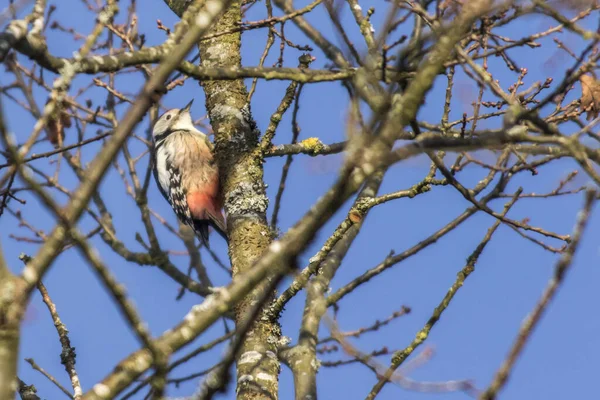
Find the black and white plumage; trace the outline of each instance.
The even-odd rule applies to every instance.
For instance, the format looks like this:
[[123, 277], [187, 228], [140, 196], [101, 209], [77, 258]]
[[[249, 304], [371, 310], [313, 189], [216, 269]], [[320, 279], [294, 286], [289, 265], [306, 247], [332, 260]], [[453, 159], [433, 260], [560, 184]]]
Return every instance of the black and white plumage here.
[[213, 148], [212, 144], [205, 135], [194, 127], [189, 111], [192, 101], [182, 109], [173, 109], [166, 112], [158, 119], [153, 128], [153, 135], [154, 147], [153, 156], [154, 166], [153, 171], [159, 190], [172, 207], [180, 221], [190, 226], [204, 243], [208, 246], [208, 226], [212, 227], [223, 237], [227, 240], [225, 220], [221, 212], [222, 206], [222, 199], [220, 191], [218, 169], [214, 161], [212, 152]]

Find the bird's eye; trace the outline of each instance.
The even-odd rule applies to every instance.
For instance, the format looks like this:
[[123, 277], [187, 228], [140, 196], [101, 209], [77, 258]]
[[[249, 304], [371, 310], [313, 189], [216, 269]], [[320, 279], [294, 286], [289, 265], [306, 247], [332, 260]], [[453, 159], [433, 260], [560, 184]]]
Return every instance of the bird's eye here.
[[166, 118], [168, 120], [172, 119], [171, 118], [171, 115], [167, 115]]

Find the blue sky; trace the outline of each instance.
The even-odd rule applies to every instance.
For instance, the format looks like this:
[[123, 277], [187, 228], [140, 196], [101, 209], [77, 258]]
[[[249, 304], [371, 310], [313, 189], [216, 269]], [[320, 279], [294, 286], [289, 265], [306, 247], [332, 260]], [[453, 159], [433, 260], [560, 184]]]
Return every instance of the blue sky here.
[[[426, 345], [436, 350], [432, 359], [409, 375], [414, 379], [428, 381], [471, 379], [478, 388], [485, 388], [509, 350], [521, 322], [537, 301], [552, 274], [556, 256], [520, 237], [511, 229], [501, 225], [470, 276], [431, 333]], [[596, 390], [597, 361], [600, 357], [599, 319], [595, 317], [600, 294], [597, 289], [599, 217], [594, 213], [570, 274], [518, 362], [501, 398], [514, 399], [547, 399], [586, 398]], [[431, 247], [391, 269], [346, 297], [341, 303], [339, 321], [341, 330], [353, 330], [388, 316], [405, 304], [414, 311], [384, 328], [352, 342], [365, 352], [386, 347], [393, 350], [405, 348], [430, 316], [493, 221], [491, 217], [479, 213]], [[77, 368], [85, 392], [107, 375], [116, 363], [140, 346], [90, 269], [73, 249], [57, 259], [44, 281], [77, 350]], [[398, 254], [422, 240], [460, 214], [469, 204], [451, 187], [434, 187], [431, 192], [412, 199], [402, 199], [377, 207], [369, 215], [362, 230], [331, 286], [335, 290], [384, 259], [393, 248]], [[188, 293], [181, 301], [174, 301], [179, 286], [157, 269], [128, 264], [97, 238], [93, 242], [137, 306], [155, 336], [175, 325], [200, 298]], [[326, 143], [344, 140], [348, 95], [339, 82], [304, 86], [299, 116], [301, 139], [316, 136]], [[341, 155], [316, 158], [298, 156], [292, 165], [280, 217], [280, 227], [284, 231], [296, 222], [335, 179]], [[68, 387], [70, 383], [60, 363], [60, 345], [47, 310], [37, 294], [33, 298], [23, 325], [20, 359], [31, 357]], [[562, 234], [570, 233], [584, 198], [582, 194], [548, 199], [521, 199], [508, 214], [513, 219], [531, 218], [531, 223]], [[110, 171], [99, 189], [113, 216], [118, 235], [131, 250], [142, 251], [134, 235], [142, 230], [139, 213], [116, 171]], [[374, 374], [359, 364], [332, 369], [323, 367], [319, 376], [319, 394], [322, 399], [364, 398], [376, 381]], [[515, 49], [508, 54], [529, 71], [524, 88], [551, 75], [557, 82], [573, 61], [549, 39], [543, 39], [540, 48]], [[548, 193], [577, 166], [568, 160], [541, 167], [536, 177], [523, 173], [508, 186], [511, 193], [521, 184], [526, 192]], [[139, 2], [139, 31], [146, 34], [148, 46], [163, 42], [165, 33], [156, 29], [156, 18], [172, 28], [177, 19], [160, 0]], [[23, 252], [34, 256], [39, 245], [17, 241], [9, 235], [30, 235], [12, 216], [0, 218], [0, 238], [5, 256], [16, 273], [21, 267], [18, 255]], [[286, 81], [260, 81], [251, 108], [259, 126], [263, 131], [286, 89]], [[393, 167], [383, 182], [381, 194], [408, 188], [426, 175], [429, 165], [425, 158], [416, 158]], [[95, 18], [78, 0], [61, 1], [53, 18], [83, 34], [89, 33]], [[205, 115], [203, 92], [191, 79], [163, 98], [166, 108], [181, 107], [194, 97], [192, 112], [196, 119]], [[471, 101], [475, 100], [478, 88], [457, 69], [456, 89], [450, 120], [459, 119], [463, 112], [472, 113]], [[10, 126], [20, 143], [24, 141], [35, 123], [14, 101], [2, 99]], [[414, 393], [389, 383], [378, 399], [466, 399], [465, 393]], [[256, 30], [243, 34], [243, 64], [256, 66], [266, 40], [266, 31]], [[23, 360], [18, 374], [26, 383], [35, 384], [42, 399], [65, 396]], [[445, 87], [445, 77], [440, 76], [418, 118], [434, 123], [439, 122]], [[24, 195], [27, 206], [11, 205], [42, 230], [49, 230], [55, 221], [30, 195]], [[548, 19], [533, 15], [505, 28], [499, 33], [515, 38], [556, 25]], [[289, 303], [281, 320], [284, 334], [296, 341], [304, 302], [302, 293]], [[50, 53], [68, 57], [82, 44], [63, 32], [48, 30]], [[204, 370], [217, 360], [223, 348], [214, 349], [173, 372], [172, 378]], [[346, 214], [349, 203], [320, 232], [317, 239], [301, 257], [303, 267]], [[269, 198], [274, 200], [284, 159], [272, 158], [264, 165]], [[490, 59], [490, 70], [505, 90], [518, 76], [504, 68], [500, 59]], [[149, 194], [151, 207], [174, 224], [174, 215], [152, 182]], [[140, 74], [127, 74], [117, 79], [120, 91], [132, 95], [144, 84]], [[307, 18], [333, 41], [337, 39], [322, 7]], [[168, 249], [185, 250], [179, 241], [156, 222], [161, 245]], [[291, 112], [284, 117], [274, 142], [280, 144], [291, 140]], [[281, 399], [293, 398], [292, 373], [282, 366]], [[472, 185], [484, 175], [473, 166], [456, 176], [466, 185]], [[215, 284], [225, 284], [229, 278], [202, 253]], [[217, 324], [180, 354], [219, 336], [223, 326]], [[360, 35], [345, 7], [342, 17], [353, 41], [361, 48]], [[387, 2], [371, 1], [362, 6], [378, 8], [373, 18], [375, 28], [384, 19]], [[298, 44], [310, 44], [290, 22], [284, 26], [287, 38]], [[171, 396], [191, 395], [198, 381], [168, 388]], [[59, 181], [70, 190], [78, 186], [75, 176], [63, 165]], [[106, 93], [97, 87], [80, 97], [103, 105]], [[556, 36], [576, 50], [583, 47], [576, 36], [563, 32]], [[285, 66], [296, 67], [300, 51], [285, 48]], [[264, 19], [263, 2], [255, 4], [247, 19]], [[313, 68], [323, 68], [329, 61], [316, 49]], [[91, 144], [83, 152], [84, 161], [90, 161], [100, 147]], [[171, 260], [185, 272], [188, 263], [186, 256], [173, 256]], [[90, 80], [89, 75], [76, 78], [71, 95]], [[212, 245], [223, 258], [227, 250], [216, 235]], [[272, 65], [278, 58], [278, 41], [264, 65]], [[54, 170], [48, 159], [33, 164], [49, 172]], [[46, 101], [46, 93], [36, 89], [36, 100], [40, 108]], [[149, 124], [147, 117], [135, 130], [143, 137]], [[144, 146], [132, 139], [131, 152], [140, 155]], [[585, 184], [589, 179], [581, 173], [570, 187]], [[593, 30], [597, 13], [581, 24]], [[87, 216], [81, 221], [84, 231], [95, 227]], [[498, 127], [501, 120], [481, 122], [480, 127]], [[4, 86], [12, 79], [3, 69], [0, 80]], [[578, 84], [568, 97], [569, 101], [580, 95]], [[76, 141], [75, 131], [68, 131], [67, 144]], [[98, 127], [88, 126], [86, 136], [94, 136]], [[50, 145], [43, 142], [33, 152], [48, 150]], [[147, 157], [137, 165], [143, 175]], [[66, 197], [56, 194], [55, 199], [64, 205]], [[235, 398], [233, 389], [220, 397]], [[502, 202], [493, 203], [495, 210], [502, 210]], [[117, 20], [121, 23], [126, 14], [124, 9]], [[324, 360], [346, 358], [337, 354]], [[127, 106], [117, 108], [121, 117]], [[295, 2], [296, 9], [309, 3]], [[483, 100], [495, 101], [489, 93]], [[390, 356], [379, 359], [387, 365]], [[53, 74], [44, 73], [48, 83]]]

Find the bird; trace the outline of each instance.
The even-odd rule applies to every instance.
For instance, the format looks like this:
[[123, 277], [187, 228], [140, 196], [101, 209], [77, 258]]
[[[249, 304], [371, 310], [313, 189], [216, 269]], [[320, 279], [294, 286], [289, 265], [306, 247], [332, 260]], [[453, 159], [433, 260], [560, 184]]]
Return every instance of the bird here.
[[152, 133], [153, 141], [153, 174], [160, 192], [169, 203], [180, 221], [191, 227], [200, 240], [209, 248], [209, 225], [227, 241], [226, 224], [222, 211], [223, 201], [219, 179], [219, 171], [213, 155], [214, 147], [206, 135], [194, 127], [190, 111], [193, 102], [193, 98], [186, 106], [180, 109], [171, 109], [162, 114], [154, 124]]

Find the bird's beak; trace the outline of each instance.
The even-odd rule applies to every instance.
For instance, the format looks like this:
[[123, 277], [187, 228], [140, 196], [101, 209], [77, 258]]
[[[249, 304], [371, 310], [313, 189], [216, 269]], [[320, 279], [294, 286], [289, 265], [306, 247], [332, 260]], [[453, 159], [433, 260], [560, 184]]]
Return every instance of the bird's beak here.
[[194, 100], [193, 99], [182, 109], [181, 109], [180, 113], [185, 112], [189, 112], [191, 108], [192, 104]]

